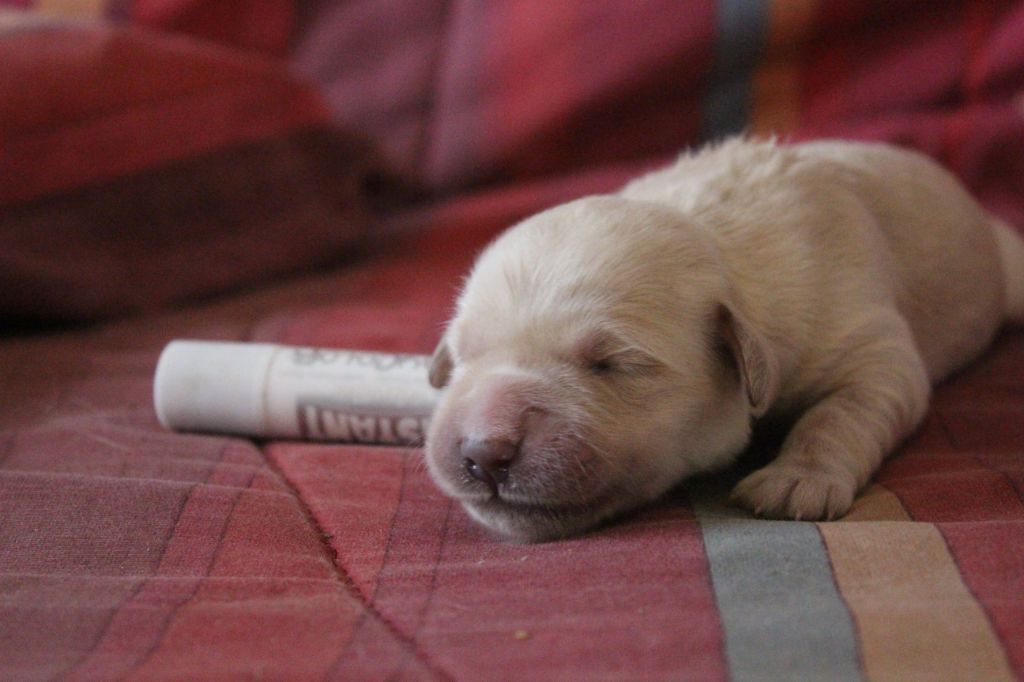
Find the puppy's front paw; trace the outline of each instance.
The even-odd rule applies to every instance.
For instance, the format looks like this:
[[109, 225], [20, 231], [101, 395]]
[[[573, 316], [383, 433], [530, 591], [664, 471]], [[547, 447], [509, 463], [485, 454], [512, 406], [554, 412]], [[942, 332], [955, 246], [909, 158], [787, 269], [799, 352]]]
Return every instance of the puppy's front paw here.
[[788, 518], [798, 520], [809, 520], [834, 519], [846, 513], [852, 504], [857, 487], [852, 477], [843, 473], [789, 463], [775, 462], [747, 476], [734, 489], [731, 496], [734, 501], [750, 509], [757, 515], [772, 518]]

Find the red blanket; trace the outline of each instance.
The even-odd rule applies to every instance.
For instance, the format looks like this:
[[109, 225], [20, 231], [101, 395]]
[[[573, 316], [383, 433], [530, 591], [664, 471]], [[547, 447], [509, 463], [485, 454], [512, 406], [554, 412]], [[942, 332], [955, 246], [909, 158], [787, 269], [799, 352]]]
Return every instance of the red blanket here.
[[1008, 330], [985, 359], [938, 389], [926, 424], [886, 465], [846, 518], [832, 523], [757, 521], [724, 501], [732, 473], [684, 486], [649, 508], [580, 538], [538, 545], [510, 545], [487, 534], [431, 485], [418, 450], [252, 441], [163, 431], [151, 405], [152, 375], [159, 349], [173, 337], [233, 339], [429, 353], [472, 256], [500, 229], [535, 210], [581, 195], [609, 190], [682, 147], [743, 128], [798, 137], [833, 135], [889, 140], [922, 148], [952, 167], [991, 209], [1024, 228], [1024, 4], [1012, 2], [604, 2], [270, 3], [150, 2], [81, 3], [81, 10], [114, 23], [59, 23], [0, 11], [0, 415], [0, 679], [74, 679], [1005, 679], [1024, 678], [1024, 333]]

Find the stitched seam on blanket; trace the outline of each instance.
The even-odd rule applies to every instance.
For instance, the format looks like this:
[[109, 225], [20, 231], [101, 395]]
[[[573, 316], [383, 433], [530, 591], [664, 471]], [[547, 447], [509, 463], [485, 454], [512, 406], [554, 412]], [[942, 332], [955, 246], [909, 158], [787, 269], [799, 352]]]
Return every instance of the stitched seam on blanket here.
[[[447, 503], [444, 520], [440, 531], [442, 539], [437, 552], [432, 570], [429, 589], [427, 596], [420, 608], [417, 617], [413, 638], [413, 642], [418, 642], [425, 617], [429, 611], [435, 592], [438, 570], [448, 538], [449, 523], [453, 502], [450, 498]], [[389, 678], [401, 678], [408, 661], [408, 650], [399, 663], [397, 671]]]
[[[83, 667], [89, 665], [108, 636], [119, 614], [133, 603], [144, 590], [152, 583], [152, 579], [160, 575], [160, 567], [162, 566], [186, 511], [196, 492], [207, 486], [209, 481], [222, 462], [224, 456], [231, 444], [231, 440], [225, 440], [217, 455], [217, 462], [208, 469], [203, 481], [192, 486], [184, 497], [169, 532], [164, 541], [159, 559], [155, 563], [153, 573], [140, 581], [112, 612], [98, 637], [82, 657], [57, 677], [72, 676]], [[192, 599], [204, 576], [194, 576], [196, 584], [185, 599], [179, 601], [165, 617], [157, 634], [142, 656], [117, 676], [122, 677], [142, 665], [157, 648], [174, 616], [181, 607]], [[203, 574], [207, 574], [214, 563], [232, 514], [239, 498], [256, 478], [253, 470], [244, 488], [237, 492], [227, 513], [217, 543]]]
[[[348, 571], [342, 563], [341, 557], [329, 542], [326, 530], [300, 493], [299, 489], [270, 456], [264, 450], [262, 454], [270, 469], [277, 474], [294, 498], [317, 536], [326, 558], [333, 568], [335, 576], [339, 582], [348, 592], [353, 599], [360, 604], [364, 612], [380, 622], [394, 638], [413, 653], [421, 663], [438, 677], [451, 680], [453, 676], [445, 671], [416, 646], [415, 640], [408, 637], [370, 602], [365, 597]], [[353, 628], [353, 638], [358, 630]]]
[[[384, 554], [376, 576], [372, 593], [369, 598], [368, 604], [375, 604], [377, 599], [381, 583], [380, 574], [387, 565], [392, 549], [392, 544], [396, 526], [396, 520], [406, 494], [408, 457], [402, 460], [401, 479], [399, 485], [399, 495], [390, 519], [388, 529], [388, 536], [385, 546]], [[338, 671], [338, 667], [348, 654], [361, 629], [364, 625], [369, 609], [365, 609], [361, 611], [358, 619], [352, 628], [348, 638], [333, 661], [329, 669], [329, 677], [336, 676]], [[353, 581], [352, 588], [361, 593]], [[337, 560], [340, 564], [340, 556]]]
[[231, 519], [240, 500], [251, 485], [256, 473], [253, 469], [245, 487], [238, 490], [226, 515], [225, 520], [213, 551], [202, 575], [195, 578], [195, 583], [186, 598], [178, 602], [165, 617], [158, 633], [140, 659], [122, 675], [122, 679], [128, 677], [133, 671], [142, 667], [159, 648], [171, 624], [179, 612], [195, 597], [205, 578], [209, 577], [209, 573], [215, 564], [224, 540], [231, 525]]
[[[169, 548], [173, 537], [187, 505], [192, 496], [202, 483], [197, 483], [190, 487], [188, 493], [183, 496], [176, 514], [174, 524], [170, 524], [169, 529], [163, 541], [160, 556], [155, 563], [152, 575], [143, 577], [138, 583], [115, 608], [111, 609], [109, 617], [93, 642], [77, 660], [55, 676], [55, 679], [64, 679], [86, 664], [96, 653], [98, 649], [107, 636], [112, 625], [118, 614], [129, 604], [134, 600], [149, 581], [155, 575]], [[206, 478], [211, 474], [208, 470]]]
[[384, 554], [375, 580], [374, 587], [370, 600], [371, 603], [376, 603], [377, 598], [380, 588], [379, 574], [387, 564], [391, 554], [397, 516], [406, 494], [408, 479], [408, 464], [409, 460], [407, 456], [402, 461], [401, 478], [399, 486], [399, 496], [389, 521], [388, 536], [385, 546]]

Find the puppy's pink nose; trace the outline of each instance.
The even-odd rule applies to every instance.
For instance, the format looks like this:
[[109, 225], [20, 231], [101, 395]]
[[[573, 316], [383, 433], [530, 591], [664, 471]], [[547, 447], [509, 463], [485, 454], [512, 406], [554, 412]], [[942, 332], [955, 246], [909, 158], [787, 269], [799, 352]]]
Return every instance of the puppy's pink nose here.
[[516, 457], [518, 450], [518, 445], [507, 440], [491, 439], [482, 440], [472, 439], [466, 439], [460, 443], [460, 452], [465, 467], [471, 476], [488, 485], [492, 492], [496, 494], [498, 484], [507, 480], [509, 473], [509, 466]]

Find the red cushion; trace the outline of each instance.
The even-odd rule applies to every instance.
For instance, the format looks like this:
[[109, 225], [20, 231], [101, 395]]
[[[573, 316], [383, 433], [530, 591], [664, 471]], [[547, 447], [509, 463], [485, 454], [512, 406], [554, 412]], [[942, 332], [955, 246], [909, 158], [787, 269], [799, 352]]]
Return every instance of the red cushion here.
[[319, 94], [270, 61], [225, 49], [127, 27], [28, 21], [31, 15], [5, 14], [18, 20], [0, 38], [0, 238], [0, 315], [33, 320], [91, 319], [216, 292], [336, 258], [360, 232], [364, 223], [361, 187], [365, 158], [347, 138], [332, 128]]

